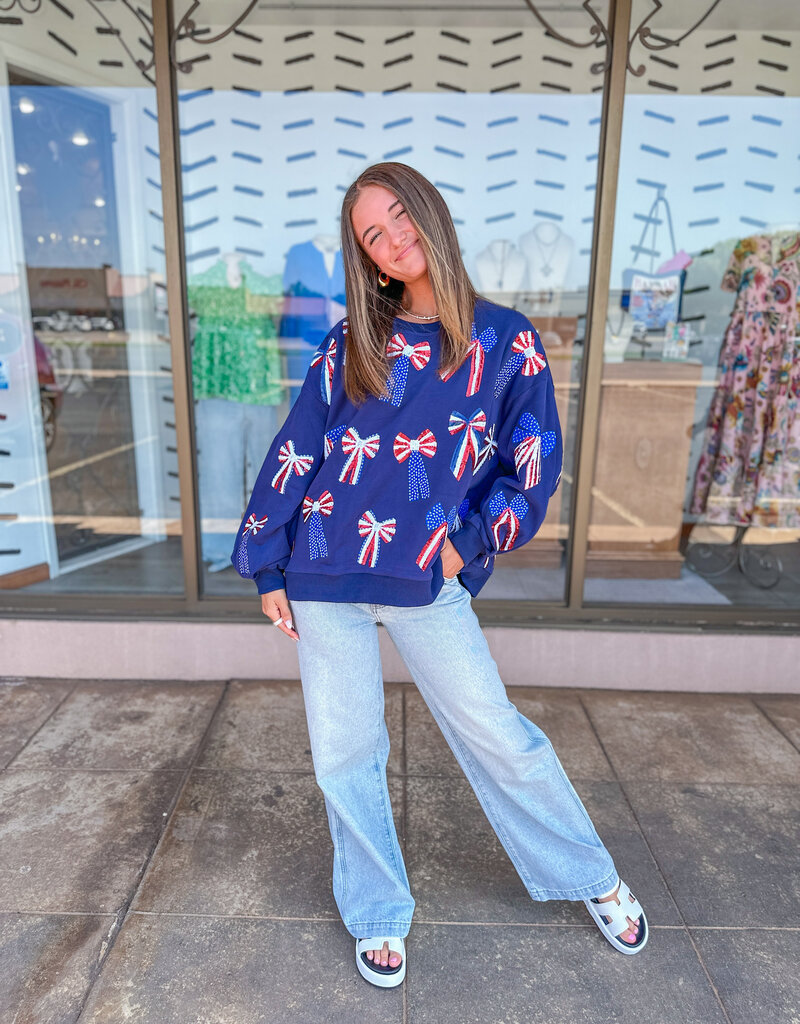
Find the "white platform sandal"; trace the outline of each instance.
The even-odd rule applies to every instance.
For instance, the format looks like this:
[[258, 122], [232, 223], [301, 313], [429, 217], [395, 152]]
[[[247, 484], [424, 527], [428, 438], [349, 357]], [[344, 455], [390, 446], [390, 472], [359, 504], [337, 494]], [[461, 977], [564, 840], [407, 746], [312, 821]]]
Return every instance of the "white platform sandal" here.
[[[406, 977], [406, 959], [404, 938], [386, 936], [356, 940], [356, 962], [359, 972], [364, 979], [374, 985], [384, 988], [392, 988], [400, 985]], [[388, 942], [390, 953], [398, 953], [402, 958], [401, 965], [394, 967], [377, 965], [366, 957], [366, 951], [371, 950], [380, 950], [385, 942]]]
[[[601, 903], [594, 899], [583, 901], [600, 930], [614, 948], [627, 955], [636, 954], [643, 949], [649, 939], [649, 930], [646, 917], [640, 904], [626, 884], [621, 879], [614, 893], [615, 899], [608, 899]], [[639, 919], [639, 929], [636, 941], [632, 943], [626, 942], [618, 937], [630, 929], [628, 922], [629, 917], [634, 920]], [[610, 918], [610, 922], [605, 919]]]

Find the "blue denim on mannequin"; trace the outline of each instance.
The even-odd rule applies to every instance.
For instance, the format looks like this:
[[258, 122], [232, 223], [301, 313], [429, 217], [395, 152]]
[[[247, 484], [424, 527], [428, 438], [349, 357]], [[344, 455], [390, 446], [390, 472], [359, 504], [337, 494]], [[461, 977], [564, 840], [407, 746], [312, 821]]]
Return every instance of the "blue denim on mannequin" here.
[[612, 891], [619, 875], [545, 734], [511, 705], [466, 590], [456, 578], [446, 581], [432, 605], [414, 607], [305, 601], [292, 601], [294, 623], [299, 635], [298, 652], [315, 774], [324, 795], [334, 847], [333, 892], [345, 926], [357, 938], [385, 935], [406, 936], [415, 907], [393, 821], [385, 772], [389, 749], [376, 622], [383, 622], [473, 788], [498, 837], [533, 900], [583, 900]]

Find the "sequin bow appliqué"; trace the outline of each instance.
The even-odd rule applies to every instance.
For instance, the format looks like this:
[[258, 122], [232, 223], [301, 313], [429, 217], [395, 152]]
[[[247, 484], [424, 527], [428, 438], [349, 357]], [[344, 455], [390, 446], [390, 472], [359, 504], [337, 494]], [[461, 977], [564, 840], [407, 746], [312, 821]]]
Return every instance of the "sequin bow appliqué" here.
[[556, 447], [556, 434], [552, 431], [542, 432], [537, 420], [531, 413], [522, 413], [512, 436], [512, 443], [514, 447], [514, 456], [517, 473], [525, 488], [528, 489], [539, 484], [541, 477], [542, 460], [550, 455]]
[[359, 534], [365, 538], [358, 557], [358, 563], [372, 567], [376, 565], [380, 551], [381, 540], [387, 543], [392, 540], [396, 531], [396, 518], [391, 518], [384, 521], [379, 521], [371, 510], [367, 510], [362, 515], [358, 523]]
[[489, 505], [489, 509], [494, 518], [492, 525], [492, 533], [495, 546], [498, 551], [507, 551], [512, 548], [519, 534], [520, 522], [527, 515], [530, 505], [522, 494], [515, 494], [509, 505], [503, 491], [499, 491], [492, 496]]
[[396, 360], [387, 382], [388, 396], [381, 396], [381, 401], [389, 401], [394, 406], [399, 407], [403, 399], [410, 366], [418, 371], [423, 369], [429, 362], [431, 355], [430, 344], [426, 341], [409, 344], [402, 333], [398, 333], [391, 338], [387, 345], [386, 353], [388, 357]]
[[321, 394], [326, 403], [330, 404], [337, 347], [337, 340], [332, 336], [326, 350], [320, 348], [313, 357], [310, 366], [314, 367], [325, 361], [320, 376], [320, 386]]
[[453, 527], [458, 509], [454, 505], [446, 516], [441, 503], [437, 503], [426, 515], [426, 526], [431, 532], [429, 537], [419, 554], [416, 561], [420, 569], [426, 570], [435, 556], [439, 547], [445, 540], [449, 531]]
[[339, 477], [340, 482], [354, 485], [358, 484], [366, 458], [372, 460], [377, 454], [380, 446], [380, 434], [374, 434], [362, 439], [355, 428], [348, 428], [341, 437], [342, 448], [347, 457]]
[[303, 499], [302, 512], [303, 521], [309, 524], [309, 544], [310, 552], [309, 556], [311, 560], [327, 556], [327, 546], [323, 528], [323, 517], [329, 517], [333, 511], [334, 499], [330, 492], [325, 490], [316, 501], [308, 496]]
[[534, 330], [527, 330], [519, 333], [515, 338], [511, 346], [512, 354], [502, 368], [495, 384], [495, 398], [499, 396], [516, 372], [521, 369], [523, 376], [536, 376], [546, 365], [546, 360], [542, 352], [536, 350], [537, 344], [541, 347], [538, 333]]
[[394, 441], [393, 452], [396, 459], [401, 464], [408, 459], [409, 479], [409, 500], [413, 501], [430, 496], [430, 488], [422, 457], [432, 458], [437, 453], [437, 441], [431, 429], [425, 428], [417, 438], [410, 438], [401, 432], [397, 434]]
[[288, 440], [279, 448], [278, 459], [282, 466], [273, 477], [271, 483], [273, 488], [284, 494], [289, 480], [293, 472], [299, 476], [305, 475], [312, 467], [314, 460], [313, 455], [301, 455], [296, 452], [293, 440]]
[[[466, 391], [466, 397], [474, 396], [480, 390], [485, 362], [485, 353], [491, 351], [499, 339], [493, 327], [485, 328], [478, 337], [476, 326], [473, 321], [471, 332], [471, 340], [468, 354], [471, 358], [470, 367]], [[458, 369], [441, 374], [442, 381], [448, 381]]]
[[456, 478], [460, 480], [470, 462], [474, 471], [480, 453], [481, 441], [478, 435], [485, 432], [486, 426], [486, 416], [482, 409], [478, 409], [468, 418], [456, 410], [451, 412], [448, 429], [451, 435], [463, 434], [453, 454], [451, 461], [451, 469]]

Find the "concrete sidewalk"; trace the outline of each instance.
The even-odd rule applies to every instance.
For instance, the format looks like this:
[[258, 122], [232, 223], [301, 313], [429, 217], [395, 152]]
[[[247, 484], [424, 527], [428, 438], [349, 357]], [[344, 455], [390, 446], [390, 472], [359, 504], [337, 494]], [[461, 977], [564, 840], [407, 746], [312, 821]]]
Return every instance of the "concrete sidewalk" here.
[[408, 978], [402, 989], [383, 993], [366, 984], [355, 971], [352, 941], [339, 922], [330, 887], [331, 848], [323, 802], [314, 780], [299, 683], [127, 683], [6, 680], [0, 683], [0, 1016], [1, 1024], [117, 1024], [126, 1020], [154, 1024], [573, 1024], [603, 1020], [656, 1024], [790, 1022], [800, 1021], [800, 697], [511, 689], [513, 703], [547, 732], [620, 870], [647, 910], [652, 931], [649, 947], [638, 957], [622, 957], [604, 941], [581, 904], [531, 902], [413, 686], [387, 685], [387, 718], [392, 738], [390, 790], [417, 907], [408, 945]]

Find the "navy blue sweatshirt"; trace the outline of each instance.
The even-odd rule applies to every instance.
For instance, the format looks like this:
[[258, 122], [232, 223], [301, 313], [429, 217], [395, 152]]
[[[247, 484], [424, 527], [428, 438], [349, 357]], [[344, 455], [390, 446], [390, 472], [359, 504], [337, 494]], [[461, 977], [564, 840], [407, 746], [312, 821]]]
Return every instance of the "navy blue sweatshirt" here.
[[418, 606], [432, 603], [442, 586], [441, 549], [448, 535], [464, 561], [459, 578], [474, 596], [490, 576], [497, 553], [519, 548], [536, 534], [561, 475], [562, 443], [551, 375], [538, 334], [523, 314], [480, 298], [475, 305], [471, 352], [455, 373], [440, 373], [439, 323], [419, 324], [396, 318], [386, 349], [390, 368], [387, 398], [368, 397], [359, 407], [350, 402], [343, 387], [342, 366], [347, 347], [347, 318], [332, 328], [314, 357], [299, 396], [267, 453], [238, 533], [232, 561], [242, 577], [254, 579], [260, 594], [285, 587], [289, 599]]

